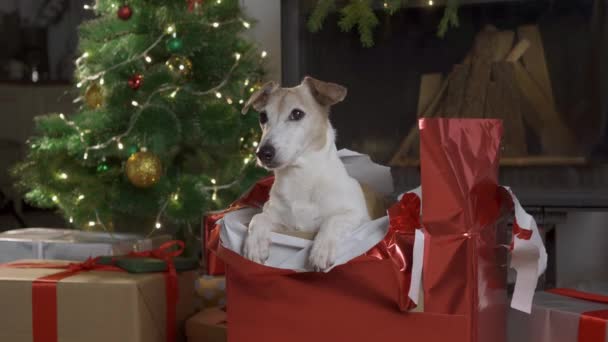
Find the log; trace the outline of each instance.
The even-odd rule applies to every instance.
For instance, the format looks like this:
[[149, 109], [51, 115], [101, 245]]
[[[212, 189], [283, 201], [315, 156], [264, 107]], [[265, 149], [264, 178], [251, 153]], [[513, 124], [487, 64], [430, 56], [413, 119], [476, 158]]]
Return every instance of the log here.
[[527, 150], [526, 135], [521, 106], [521, 94], [516, 82], [512, 63], [504, 62], [498, 62], [493, 65], [492, 73], [495, 81], [491, 83], [488, 88], [488, 93], [486, 101], [486, 117], [502, 119], [505, 135], [504, 133], [502, 145], [504, 149], [502, 155], [509, 157], [521, 157], [528, 154]]
[[540, 86], [523, 66], [520, 62], [516, 62], [511, 64], [513, 65], [516, 80], [524, 99], [528, 104], [531, 110], [527, 111], [523, 117], [526, 122], [539, 136], [541, 142], [543, 154], [554, 155], [572, 155], [577, 153], [578, 149], [571, 131], [564, 123], [560, 115], [556, 112], [554, 104], [550, 100]]
[[456, 118], [460, 116], [464, 98], [464, 93], [467, 80], [469, 73], [470, 65], [466, 64], [460, 64], [454, 66], [450, 83], [448, 85], [446, 97], [441, 115], [450, 118]]
[[493, 44], [494, 48], [493, 59], [494, 62], [503, 61], [512, 49], [515, 35], [514, 31], [500, 31], [493, 34]]
[[422, 75], [421, 80], [420, 86], [419, 97], [417, 108], [417, 114], [422, 115], [433, 101], [436, 97], [440, 90], [442, 85], [443, 75], [440, 73], [433, 73], [431, 74], [426, 74]]
[[475, 118], [483, 117], [483, 112], [485, 104], [485, 99], [487, 91], [487, 86], [490, 81], [491, 66], [494, 52], [493, 45], [493, 40], [494, 30], [484, 30], [477, 35], [473, 48], [471, 69], [467, 81], [464, 94], [464, 98], [462, 108], [459, 116]]
[[521, 39], [527, 39], [530, 43], [530, 48], [523, 54], [522, 59], [523, 64], [530, 74], [532, 79], [538, 83], [542, 91], [549, 102], [555, 106], [553, 91], [549, 71], [546, 62], [545, 53], [541, 35], [537, 25], [526, 25], [525, 26], [521, 26], [517, 29], [518, 37]]
[[527, 39], [521, 39], [516, 45], [509, 53], [505, 59], [506, 61], [511, 62], [515, 62], [519, 60], [525, 53], [529, 48], [531, 44], [530, 43]]

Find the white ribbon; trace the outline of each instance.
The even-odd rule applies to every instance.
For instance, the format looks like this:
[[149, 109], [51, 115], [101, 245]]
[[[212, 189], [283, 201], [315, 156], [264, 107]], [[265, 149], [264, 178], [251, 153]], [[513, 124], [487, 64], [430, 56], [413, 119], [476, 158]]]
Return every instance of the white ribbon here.
[[[532, 302], [539, 276], [545, 271], [547, 263], [547, 254], [534, 218], [525, 211], [518, 200], [509, 187], [504, 187], [509, 193], [512, 199], [514, 205], [515, 221], [521, 229], [531, 230], [531, 235], [530, 239], [522, 239], [515, 235], [513, 238], [514, 242], [514, 247], [511, 253], [511, 262], [510, 267], [516, 270], [517, 276], [511, 306], [514, 309], [528, 313], [531, 313]], [[418, 304], [422, 283], [423, 260], [424, 254], [424, 234], [421, 229], [416, 229], [413, 256], [413, 260], [411, 281], [408, 296], [414, 303]], [[421, 188], [419, 187], [408, 192], [416, 194], [422, 200]]]

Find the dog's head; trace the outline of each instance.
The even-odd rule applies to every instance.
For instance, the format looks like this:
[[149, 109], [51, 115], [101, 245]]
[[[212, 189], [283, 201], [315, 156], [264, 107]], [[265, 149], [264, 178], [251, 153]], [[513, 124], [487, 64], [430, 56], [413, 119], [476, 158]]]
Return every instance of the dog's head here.
[[330, 106], [342, 101], [345, 97], [347, 92], [346, 88], [337, 84], [320, 81], [310, 77], [305, 77], [301, 84], [292, 88], [281, 88], [274, 82], [268, 82], [259, 90], [252, 95], [243, 108], [245, 114], [252, 106], [259, 114], [259, 119], [263, 134], [256, 153], [259, 164], [268, 169], [278, 169], [293, 164], [300, 155], [309, 150], [320, 150], [327, 142], [327, 131], [330, 126], [328, 115]]

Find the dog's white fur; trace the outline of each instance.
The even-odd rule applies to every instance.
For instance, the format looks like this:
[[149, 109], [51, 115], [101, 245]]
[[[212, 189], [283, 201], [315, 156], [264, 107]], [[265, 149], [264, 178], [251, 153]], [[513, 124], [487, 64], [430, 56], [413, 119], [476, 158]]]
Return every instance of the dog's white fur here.
[[[346, 89], [336, 84], [323, 82], [307, 77], [299, 86], [292, 88], [280, 88], [273, 82], [267, 84], [251, 97], [244, 109], [251, 105], [258, 111], [267, 113], [268, 122], [262, 125], [263, 133], [259, 146], [271, 143], [277, 151], [272, 165], [262, 165], [274, 171], [275, 181], [270, 193], [270, 198], [260, 214], [254, 216], [249, 226], [249, 233], [244, 244], [244, 256], [258, 263], [264, 263], [269, 256], [270, 231], [298, 231], [317, 232], [309, 258], [312, 267], [319, 270], [327, 269], [335, 262], [337, 246], [344, 235], [370, 219], [363, 192], [359, 183], [348, 175], [337, 153], [334, 130], [329, 121], [329, 107], [346, 97]], [[287, 119], [294, 108], [305, 112], [304, 118], [298, 121], [291, 121]]]

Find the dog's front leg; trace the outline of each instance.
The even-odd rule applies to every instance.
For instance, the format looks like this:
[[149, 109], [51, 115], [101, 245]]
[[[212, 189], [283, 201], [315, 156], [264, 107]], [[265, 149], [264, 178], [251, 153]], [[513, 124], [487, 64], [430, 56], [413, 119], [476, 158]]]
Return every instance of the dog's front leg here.
[[248, 228], [248, 234], [244, 244], [243, 255], [247, 258], [255, 262], [262, 264], [268, 259], [271, 240], [270, 234], [273, 229], [274, 224], [267, 213], [263, 212], [254, 216], [251, 221]]
[[309, 258], [309, 263], [313, 266], [315, 270], [325, 270], [332, 266], [336, 260], [336, 252], [339, 241], [342, 239], [347, 232], [356, 228], [360, 222], [358, 215], [345, 214], [330, 217], [323, 222], [315, 239], [313, 245]]

